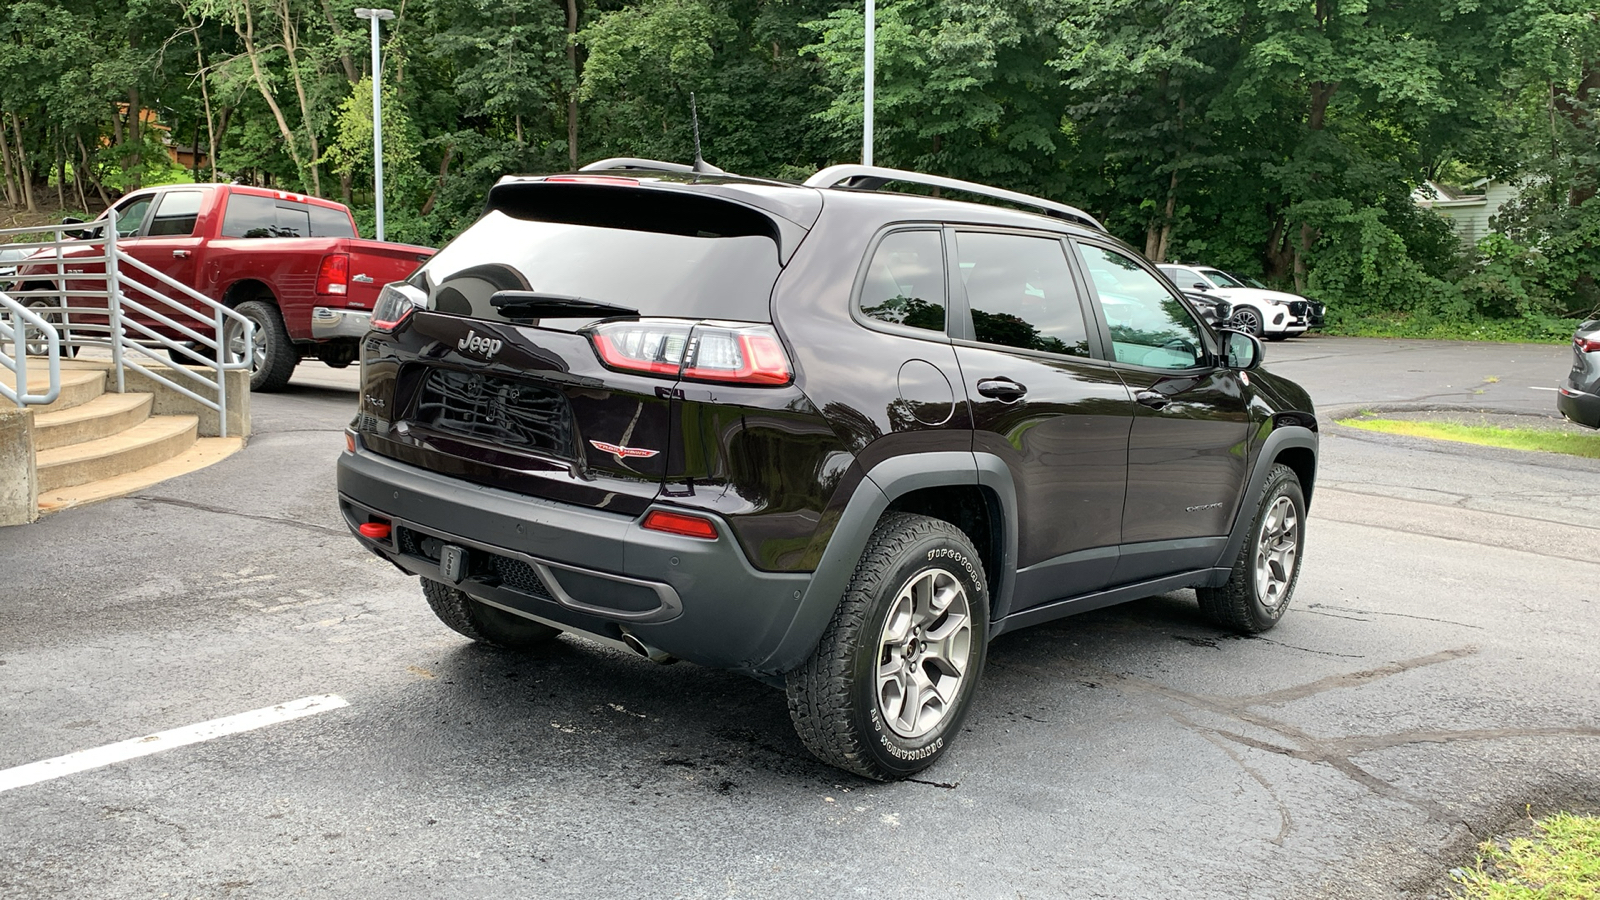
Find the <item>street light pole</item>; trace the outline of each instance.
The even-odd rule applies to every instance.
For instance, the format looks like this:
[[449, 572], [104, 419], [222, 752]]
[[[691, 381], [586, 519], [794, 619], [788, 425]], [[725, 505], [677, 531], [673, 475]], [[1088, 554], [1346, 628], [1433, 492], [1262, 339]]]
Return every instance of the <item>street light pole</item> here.
[[873, 164], [874, 77], [875, 59], [875, 0], [866, 0], [865, 25], [865, 49], [864, 70], [865, 68], [863, 140], [862, 163], [869, 166]]
[[381, 81], [379, 39], [379, 21], [395, 19], [395, 12], [389, 9], [358, 8], [354, 10], [356, 17], [370, 20], [371, 26], [372, 86], [373, 108], [373, 127], [376, 209], [376, 240], [385, 240], [381, 107]]

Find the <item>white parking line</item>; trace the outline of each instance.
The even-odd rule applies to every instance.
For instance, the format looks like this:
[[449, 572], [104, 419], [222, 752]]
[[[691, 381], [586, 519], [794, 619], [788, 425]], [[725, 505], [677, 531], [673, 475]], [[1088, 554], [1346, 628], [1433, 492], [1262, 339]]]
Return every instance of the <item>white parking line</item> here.
[[347, 701], [336, 695], [319, 695], [192, 725], [152, 734], [0, 771], [0, 792], [41, 782], [127, 760], [348, 706]]

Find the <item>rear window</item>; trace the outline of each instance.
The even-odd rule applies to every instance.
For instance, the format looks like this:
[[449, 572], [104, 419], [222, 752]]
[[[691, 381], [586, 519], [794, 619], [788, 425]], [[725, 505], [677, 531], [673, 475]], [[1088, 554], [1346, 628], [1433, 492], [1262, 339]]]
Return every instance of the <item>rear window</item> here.
[[550, 186], [491, 211], [426, 263], [413, 280], [428, 292], [430, 309], [491, 320], [504, 318], [489, 302], [496, 291], [526, 291], [583, 298], [637, 310], [640, 315], [770, 322], [769, 299], [780, 268], [772, 224], [753, 209], [705, 198], [674, 196], [645, 197], [643, 191]]
[[347, 214], [341, 210], [263, 196], [236, 193], [229, 196], [222, 229], [222, 237], [248, 238], [355, 237], [354, 232]]

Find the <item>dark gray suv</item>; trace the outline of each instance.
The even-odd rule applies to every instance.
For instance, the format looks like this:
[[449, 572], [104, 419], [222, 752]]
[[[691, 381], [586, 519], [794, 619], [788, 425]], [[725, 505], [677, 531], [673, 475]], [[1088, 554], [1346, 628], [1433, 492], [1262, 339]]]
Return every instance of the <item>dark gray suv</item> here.
[[1600, 319], [1585, 321], [1576, 331], [1573, 340], [1574, 362], [1566, 383], [1561, 386], [1557, 399], [1558, 410], [1570, 421], [1592, 428], [1600, 428]]
[[[426, 599], [446, 625], [477, 641], [528, 651], [567, 630], [662, 661], [675, 658], [749, 674], [783, 688], [799, 736], [820, 759], [873, 779], [905, 777], [933, 764], [962, 730], [992, 638], [1011, 630], [1158, 593], [1192, 587], [1210, 620], [1245, 633], [1269, 630], [1284, 614], [1296, 585], [1317, 461], [1317, 421], [1305, 390], [1260, 368], [1261, 346], [1252, 335], [1212, 329], [1156, 270], [1079, 209], [980, 185], [867, 166], [834, 166], [798, 186], [639, 160], [611, 160], [568, 175], [505, 178], [491, 191], [484, 216], [407, 280], [386, 288], [362, 344], [361, 404], [338, 467], [339, 505], [365, 547], [421, 579]], [[979, 197], [979, 204], [881, 189], [894, 181]]]

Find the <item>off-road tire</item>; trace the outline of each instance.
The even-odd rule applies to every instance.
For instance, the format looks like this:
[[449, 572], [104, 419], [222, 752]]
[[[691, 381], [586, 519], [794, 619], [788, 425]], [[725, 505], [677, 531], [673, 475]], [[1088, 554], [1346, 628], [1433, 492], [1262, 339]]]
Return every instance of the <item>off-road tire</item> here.
[[250, 300], [237, 305], [234, 310], [256, 324], [255, 340], [263, 344], [265, 351], [264, 360], [251, 372], [251, 390], [258, 392], [277, 392], [287, 385], [299, 360], [298, 353], [284, 325], [276, 304], [260, 300]]
[[[1220, 587], [1198, 587], [1196, 593], [1202, 613], [1211, 621], [1219, 626], [1245, 634], [1257, 634], [1270, 630], [1279, 622], [1290, 604], [1301, 567], [1305, 538], [1306, 505], [1301, 485], [1293, 470], [1283, 464], [1274, 464], [1270, 471], [1245, 541], [1233, 563], [1228, 581]], [[1297, 518], [1294, 562], [1280, 601], [1275, 604], [1265, 604], [1259, 595], [1256, 576], [1257, 554], [1267, 513], [1280, 498], [1288, 498]]]
[[531, 650], [546, 644], [560, 634], [560, 630], [504, 611], [480, 602], [456, 588], [422, 577], [423, 592], [431, 609], [445, 625], [474, 641], [514, 651]]
[[[964, 533], [946, 521], [895, 512], [881, 519], [866, 547], [840, 603], [810, 659], [786, 676], [788, 707], [796, 731], [808, 750], [825, 762], [870, 779], [889, 780], [907, 777], [935, 764], [961, 729], [982, 673], [988, 635], [989, 599], [986, 577], [978, 553]], [[970, 623], [970, 651], [954, 700], [932, 731], [908, 740], [889, 728], [879, 710], [877, 675], [884, 623], [901, 588], [930, 570], [941, 570], [953, 576], [965, 591]]]

